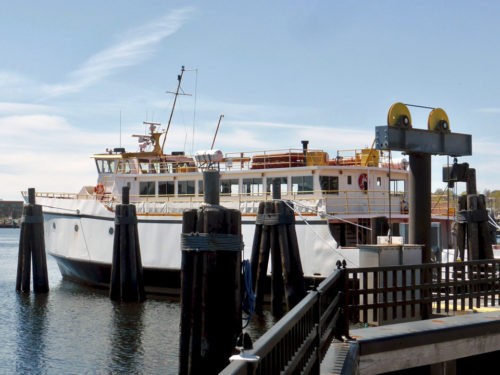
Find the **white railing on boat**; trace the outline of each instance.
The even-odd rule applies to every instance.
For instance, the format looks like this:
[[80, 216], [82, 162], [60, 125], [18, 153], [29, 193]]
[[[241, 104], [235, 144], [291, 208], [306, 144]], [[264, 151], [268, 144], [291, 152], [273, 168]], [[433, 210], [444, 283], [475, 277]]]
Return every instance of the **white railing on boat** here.
[[[327, 191], [295, 192], [282, 195], [282, 199], [301, 203], [310, 208], [301, 210], [305, 213], [315, 214], [319, 212], [325, 215], [349, 215], [355, 217], [359, 215], [389, 215], [389, 209], [391, 214], [408, 214], [408, 208], [407, 193], [391, 193], [389, 206], [388, 192], [374, 191], [358, 191]], [[176, 212], [182, 212], [182, 208], [197, 207], [203, 202], [203, 196], [187, 194], [174, 196], [169, 195], [159, 196], [130, 196], [130, 201], [134, 203], [151, 204], [164, 203], [176, 208]], [[272, 195], [268, 193], [258, 194], [241, 194], [221, 194], [220, 199], [222, 205], [227, 204], [240, 208], [249, 207], [248, 212], [255, 212], [258, 202], [272, 199]], [[43, 198], [98, 200], [105, 204], [115, 204], [121, 202], [121, 195], [101, 194], [83, 194], [48, 192], [37, 192], [35, 196]], [[449, 204], [446, 195], [433, 195], [431, 209], [432, 215], [454, 217], [456, 210], [456, 200], [450, 198]], [[23, 196], [27, 197], [27, 192], [23, 192]]]

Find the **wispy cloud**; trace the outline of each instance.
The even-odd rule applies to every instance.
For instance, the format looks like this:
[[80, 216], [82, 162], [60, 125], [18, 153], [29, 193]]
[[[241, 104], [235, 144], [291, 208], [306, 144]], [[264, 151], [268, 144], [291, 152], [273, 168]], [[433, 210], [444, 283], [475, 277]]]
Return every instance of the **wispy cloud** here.
[[0, 102], [0, 115], [17, 114], [36, 113], [52, 111], [54, 108], [50, 106], [42, 105], [27, 103], [5, 102]]
[[477, 112], [484, 113], [496, 114], [500, 113], [500, 107], [491, 107], [487, 108], [481, 108], [477, 109]]
[[190, 7], [171, 11], [159, 19], [147, 25], [131, 30], [120, 37], [118, 43], [92, 56], [76, 70], [70, 74], [69, 80], [65, 83], [45, 86], [45, 92], [52, 96], [57, 96], [69, 93], [77, 92], [82, 89], [89, 86], [111, 74], [117, 69], [136, 64], [144, 60], [152, 55], [154, 51], [154, 47], [159, 44], [162, 40], [178, 31], [184, 24], [192, 13], [194, 9]]

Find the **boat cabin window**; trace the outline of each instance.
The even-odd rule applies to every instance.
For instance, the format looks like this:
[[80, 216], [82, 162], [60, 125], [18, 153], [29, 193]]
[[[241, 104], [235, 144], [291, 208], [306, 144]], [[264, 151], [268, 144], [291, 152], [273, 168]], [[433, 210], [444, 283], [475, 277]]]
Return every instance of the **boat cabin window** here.
[[406, 181], [404, 180], [391, 180], [390, 183], [390, 187], [391, 193], [404, 193], [406, 190], [406, 184], [405, 186]]
[[273, 180], [276, 179], [280, 180], [280, 190], [282, 195], [286, 195], [288, 191], [288, 188], [287, 177], [268, 177], [266, 180], [266, 192], [268, 193], [272, 193], [272, 188]]
[[185, 195], [194, 195], [195, 193], [195, 181], [178, 181], [178, 196]]
[[175, 193], [175, 181], [160, 181], [158, 184], [159, 195], [162, 196], [173, 196]]
[[381, 181], [381, 177], [377, 177], [377, 185], [379, 188], [382, 184]]
[[153, 181], [141, 181], [139, 187], [139, 194], [142, 196], [153, 196], [156, 194], [155, 187], [155, 182]]
[[96, 159], [96, 165], [99, 173], [114, 173], [116, 168], [117, 162], [117, 160]]
[[199, 196], [203, 196], [204, 194], [204, 189], [203, 180], [199, 180], [198, 183], [198, 194]]
[[263, 193], [263, 183], [262, 178], [246, 178], [248, 179], [243, 179], [243, 183], [242, 187], [243, 189], [243, 193], [247, 195], [262, 195]]
[[139, 161], [139, 165], [141, 170], [143, 174], [152, 174], [159, 173], [160, 171], [160, 164], [161, 163], [152, 161], [145, 159], [140, 159]]
[[338, 194], [339, 185], [337, 176], [320, 176], [320, 184], [322, 192], [328, 194]]
[[347, 176], [347, 184], [350, 185], [352, 184], [352, 176]]
[[292, 179], [292, 192], [300, 194], [305, 194], [314, 192], [313, 191], [313, 176], [311, 175], [309, 176], [293, 176]]
[[239, 180], [237, 179], [223, 179], [220, 181], [221, 185], [221, 194], [228, 195], [238, 195], [239, 193]]
[[118, 163], [118, 168], [117, 173], [128, 174], [132, 173], [131, 172], [131, 168], [128, 160], [120, 160]]

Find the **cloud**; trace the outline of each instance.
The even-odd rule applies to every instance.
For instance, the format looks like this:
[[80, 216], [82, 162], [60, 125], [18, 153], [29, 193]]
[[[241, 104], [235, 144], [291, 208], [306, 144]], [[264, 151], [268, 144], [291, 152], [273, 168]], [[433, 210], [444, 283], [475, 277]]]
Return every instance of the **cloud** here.
[[131, 30], [123, 35], [118, 43], [92, 56], [80, 67], [70, 74], [68, 82], [60, 84], [48, 85], [44, 87], [45, 92], [51, 96], [57, 96], [69, 93], [77, 92], [89, 86], [111, 74], [117, 69], [136, 64], [152, 56], [155, 46], [165, 38], [173, 34], [180, 29], [187, 20], [194, 9], [189, 7], [171, 11], [161, 18], [145, 26]]
[[29, 113], [36, 112], [34, 113], [54, 111], [54, 108], [50, 106], [27, 103], [4, 102], [0, 102], [0, 115], [12, 114]]
[[483, 108], [477, 109], [477, 112], [484, 113], [495, 114], [500, 113], [500, 108], [496, 107], [491, 107], [489, 108]]

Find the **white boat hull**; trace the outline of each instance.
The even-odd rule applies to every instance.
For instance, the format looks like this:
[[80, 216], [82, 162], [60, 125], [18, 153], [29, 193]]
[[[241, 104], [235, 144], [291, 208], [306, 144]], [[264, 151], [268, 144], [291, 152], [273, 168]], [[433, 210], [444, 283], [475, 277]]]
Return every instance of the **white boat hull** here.
[[[99, 201], [93, 200], [74, 200], [51, 198], [37, 198], [37, 203], [44, 206], [44, 223], [46, 248], [47, 252], [55, 257], [63, 275], [95, 285], [106, 284], [106, 276], [96, 274], [108, 272], [111, 265], [114, 233], [114, 213]], [[168, 214], [149, 216], [138, 215], [138, 232], [143, 266], [146, 273], [179, 273], [181, 266], [180, 240], [182, 228], [182, 214]], [[330, 233], [327, 221], [319, 217], [308, 217], [307, 222], [297, 218], [296, 229], [303, 270], [306, 277], [319, 276], [327, 277], [335, 268], [337, 260], [347, 259], [350, 266], [356, 263], [355, 254], [346, 254], [344, 250], [337, 249], [337, 245]], [[250, 259], [255, 227], [255, 216], [244, 216], [242, 218], [242, 231], [244, 243], [244, 259]], [[145, 274], [145, 281], [149, 276]]]

